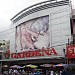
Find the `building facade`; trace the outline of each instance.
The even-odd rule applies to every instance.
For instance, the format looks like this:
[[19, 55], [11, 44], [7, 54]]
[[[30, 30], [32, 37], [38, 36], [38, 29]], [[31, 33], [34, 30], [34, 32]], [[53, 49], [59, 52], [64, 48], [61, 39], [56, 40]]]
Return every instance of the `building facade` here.
[[[6, 36], [9, 41], [10, 39], [10, 51], [4, 53], [5, 58], [2, 59], [3, 64], [7, 63], [14, 64], [11, 62], [15, 62], [15, 64], [19, 64], [36, 63], [54, 63], [52, 64], [59, 63], [65, 63], [65, 54], [64, 50], [66, 50], [66, 45], [68, 44], [68, 40], [69, 38], [69, 43], [72, 39], [72, 28], [71, 21], [72, 17], [71, 10], [71, 5], [69, 0], [59, 0], [61, 1], [56, 0], [52, 0], [50, 1], [46, 1], [36, 4], [24, 9], [14, 16], [11, 20], [11, 29], [7, 30], [9, 31], [4, 32], [5, 35], [1, 36], [0, 39], [6, 39]], [[18, 62], [19, 60], [20, 62], [20, 63]], [[1, 35], [3, 34], [2, 32]]]

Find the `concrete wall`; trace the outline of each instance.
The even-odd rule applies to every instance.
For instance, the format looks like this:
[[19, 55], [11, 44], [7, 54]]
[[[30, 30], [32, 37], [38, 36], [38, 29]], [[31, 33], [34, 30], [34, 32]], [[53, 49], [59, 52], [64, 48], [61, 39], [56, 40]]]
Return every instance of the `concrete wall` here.
[[12, 52], [16, 52], [15, 47], [15, 36], [16, 26], [20, 25], [22, 23], [36, 18], [48, 15], [49, 17], [49, 28], [50, 42], [50, 47], [54, 47], [60, 55], [59, 54], [59, 58], [61, 55], [63, 57], [64, 56], [63, 49], [66, 49], [66, 45], [68, 42], [68, 38], [71, 39], [71, 34], [70, 21], [71, 9], [69, 5], [62, 5], [64, 6], [59, 6], [55, 7], [42, 10], [31, 14], [26, 16], [27, 17], [25, 17], [21, 19], [15, 23], [12, 23], [11, 26], [10, 30], [6, 31], [7, 32], [2, 32], [0, 35], [0, 39], [9, 39], [10, 41], [10, 51]]
[[44, 16], [49, 15], [49, 27], [50, 41], [50, 46], [56, 48], [54, 49], [58, 50], [59, 54], [60, 52], [62, 56], [63, 54], [63, 49], [67, 46], [65, 44], [69, 43], [68, 42], [68, 38], [71, 39], [71, 35], [70, 20], [70, 12], [71, 14], [70, 6], [68, 5], [65, 5], [61, 6], [50, 8], [36, 12], [29, 15], [23, 18], [17, 22], [11, 25], [13, 29], [14, 28], [13, 30], [12, 28], [13, 33], [11, 33], [11, 44], [10, 49], [11, 47], [11, 52], [15, 52], [15, 27], [22, 23], [32, 19]]

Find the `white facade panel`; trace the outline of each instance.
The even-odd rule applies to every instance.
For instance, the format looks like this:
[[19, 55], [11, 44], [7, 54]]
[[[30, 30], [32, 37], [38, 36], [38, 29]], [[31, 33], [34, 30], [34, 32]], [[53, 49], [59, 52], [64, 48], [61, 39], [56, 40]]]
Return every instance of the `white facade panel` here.
[[[49, 37], [50, 41], [50, 47], [55, 47], [56, 50], [60, 53], [61, 53], [62, 57], [64, 55], [63, 52], [62, 44], [66, 44], [67, 42], [68, 37], [72, 38], [71, 37], [71, 33], [70, 22], [70, 7], [67, 5], [63, 5], [65, 6], [61, 6], [47, 9], [36, 12], [25, 17], [20, 20], [14, 24], [13, 25], [13, 26], [17, 26], [24, 22], [29, 21], [27, 20], [31, 20], [35, 18], [35, 19], [43, 16], [49, 15], [49, 28], [52, 30], [49, 30], [49, 35], [50, 39]], [[42, 42], [39, 43], [42, 44]], [[60, 47], [57, 46], [61, 45], [60, 46]], [[12, 47], [11, 48], [12, 50]], [[20, 49], [21, 51], [21, 48]]]
[[[47, 48], [48, 47], [52, 47], [56, 50], [59, 55], [59, 57], [64, 57], [64, 54], [63, 49], [65, 49], [68, 38], [72, 39], [71, 38], [71, 34], [70, 21], [70, 16], [71, 12], [70, 12], [71, 10], [69, 9], [71, 9], [69, 5], [62, 5], [64, 6], [59, 6], [51, 8], [46, 9], [39, 11], [36, 12], [26, 16], [21, 19], [15, 23], [13, 24], [12, 22], [11, 27], [12, 29], [11, 30], [10, 35], [4, 35], [1, 37], [0, 38], [4, 38], [5, 37], [9, 38], [10, 42], [10, 49], [12, 53], [17, 51], [18, 52], [22, 52], [22, 50], [26, 51], [30, 49], [32, 50], [36, 50], [38, 45], [38, 49], [39, 49], [43, 47]], [[47, 35], [43, 35], [45, 36], [44, 39], [45, 40], [41, 40], [43, 39], [43, 36], [40, 36], [41, 38], [40, 37], [40, 41], [39, 43], [35, 43], [36, 38], [38, 41], [39, 39], [38, 37], [38, 39], [34, 36], [33, 36], [29, 30], [30, 27], [30, 30], [35, 31], [33, 32], [43, 33], [45, 30], [46, 34]], [[30, 41], [25, 39], [28, 38], [29, 38], [28, 35], [30, 35], [31, 41], [35, 46], [33, 47], [30, 43], [30, 48], [27, 44], [27, 41]], [[22, 38], [21, 35], [22, 37], [22, 33], [23, 29], [25, 29], [24, 34], [25, 36], [26, 34], [26, 37], [23, 36]], [[22, 45], [23, 44], [24, 47], [22, 49]], [[21, 40], [21, 38], [24, 40], [22, 41]], [[21, 44], [21, 41], [22, 42], [24, 43]], [[47, 36], [48, 34], [48, 38]]]
[[15, 47], [15, 28], [13, 28], [12, 30], [11, 28], [10, 40], [10, 52], [16, 52]]

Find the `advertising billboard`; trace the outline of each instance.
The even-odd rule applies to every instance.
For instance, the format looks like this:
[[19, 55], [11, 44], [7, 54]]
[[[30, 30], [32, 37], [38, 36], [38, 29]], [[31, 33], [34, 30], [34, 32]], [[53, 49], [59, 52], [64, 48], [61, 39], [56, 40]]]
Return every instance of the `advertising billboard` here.
[[49, 35], [49, 16], [44, 16], [46, 17], [42, 17], [31, 20], [23, 23], [16, 27], [16, 38], [15, 36], [16, 40], [16, 43], [15, 48], [17, 52], [30, 50], [33, 51], [31, 50], [41, 49], [42, 47], [46, 48], [49, 47], [50, 44], [48, 43], [50, 43], [49, 38], [50, 38]]
[[69, 45], [65, 48], [67, 49], [67, 53], [66, 54], [67, 58], [75, 58], [75, 45]]

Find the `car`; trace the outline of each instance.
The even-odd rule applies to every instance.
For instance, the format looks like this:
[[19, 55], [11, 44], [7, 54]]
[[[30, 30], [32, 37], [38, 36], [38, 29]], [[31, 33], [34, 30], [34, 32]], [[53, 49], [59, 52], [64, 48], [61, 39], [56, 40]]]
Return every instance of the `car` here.
[[75, 64], [67, 64], [63, 70], [61, 74], [62, 75], [75, 75]]

